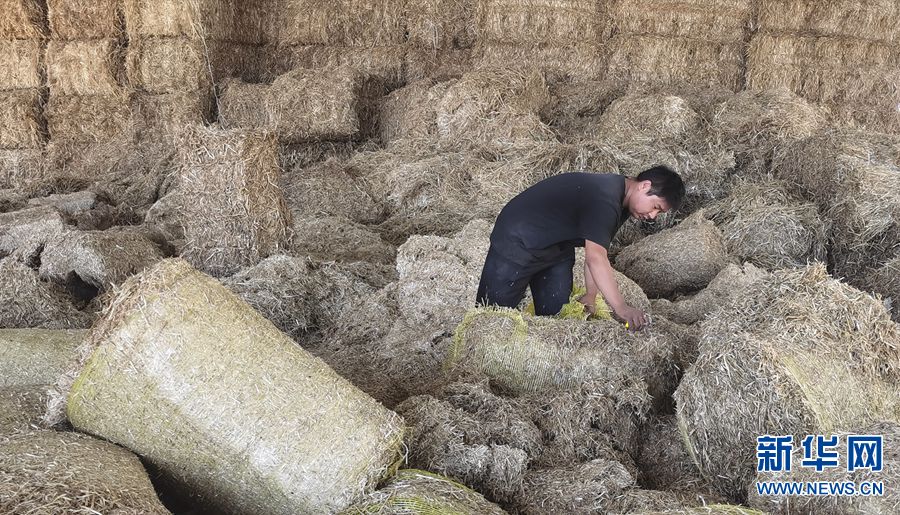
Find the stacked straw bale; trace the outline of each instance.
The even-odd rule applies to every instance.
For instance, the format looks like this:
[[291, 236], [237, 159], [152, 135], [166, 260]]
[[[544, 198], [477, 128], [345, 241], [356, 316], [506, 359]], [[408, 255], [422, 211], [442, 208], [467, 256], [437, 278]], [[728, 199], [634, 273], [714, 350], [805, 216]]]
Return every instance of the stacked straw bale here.
[[900, 138], [855, 130], [834, 130], [799, 142], [783, 150], [777, 159], [775, 170], [777, 176], [800, 187], [818, 205], [823, 218], [830, 223], [830, 260], [838, 277], [845, 277], [857, 286], [868, 287], [863, 277], [869, 269], [879, 267], [894, 257], [896, 244], [900, 241], [900, 198], [896, 195], [900, 185]]
[[[837, 35], [810, 35], [805, 32], [781, 32], [761, 25], [761, 30], [753, 37], [748, 51], [747, 70], [747, 88], [757, 90], [784, 87], [812, 102], [821, 104], [829, 109], [831, 118], [836, 122], [862, 126], [871, 130], [886, 132], [900, 132], [900, 91], [896, 86], [900, 76], [900, 45], [895, 43], [860, 39], [860, 35], [847, 36]], [[855, 15], [849, 15], [863, 24], [877, 22], [871, 18], [859, 18]], [[836, 7], [832, 1], [816, 10], [825, 11]], [[782, 4], [807, 3], [791, 0]]]
[[412, 469], [399, 470], [392, 479], [378, 490], [369, 495], [366, 499], [342, 512], [342, 515], [365, 515], [375, 513], [387, 515], [421, 515], [435, 513], [503, 515], [507, 512], [490, 502], [477, 492], [448, 478], [427, 471]]
[[373, 130], [375, 99], [380, 98], [382, 91], [380, 83], [348, 67], [326, 70], [298, 69], [277, 77], [271, 85], [247, 84], [237, 80], [226, 81], [219, 105], [219, 117], [224, 127], [259, 128], [275, 132], [282, 143], [299, 143], [320, 140], [336, 140], [369, 136]]
[[0, 67], [3, 71], [0, 81], [0, 188], [19, 187], [43, 174], [41, 150], [46, 140], [46, 121], [42, 110], [46, 101], [45, 60], [45, 39], [49, 32], [46, 20], [46, 5], [36, 0], [5, 0], [0, 7], [3, 13], [0, 17]]
[[69, 420], [77, 428], [132, 449], [168, 479], [195, 493], [207, 505], [230, 512], [300, 513], [325, 511], [336, 512], [364, 498], [398, 461], [401, 452], [402, 420], [359, 390], [300, 347], [215, 280], [196, 271], [183, 260], [166, 260], [128, 280], [87, 339], [84, 365], [74, 368], [74, 384], [59, 383], [68, 398], [66, 410]]
[[199, 268], [214, 275], [228, 275], [245, 266], [252, 265], [286, 247], [290, 236], [290, 215], [278, 182], [280, 173], [277, 162], [277, 146], [274, 136], [251, 130], [223, 130], [213, 127], [187, 126], [179, 137], [179, 195], [184, 199], [183, 214], [186, 241], [183, 256]]
[[475, 22], [477, 0], [406, 0], [405, 5], [406, 11], [404, 15], [407, 33], [407, 41], [413, 46], [434, 52], [455, 48], [460, 49], [473, 47], [477, 38]]
[[4, 286], [0, 293], [0, 327], [13, 328], [77, 329], [91, 326], [91, 316], [81, 312], [76, 309], [63, 289], [55, 285], [41, 281], [37, 272], [12, 257], [6, 257], [0, 261], [0, 277]]
[[[866, 426], [861, 426], [839, 436], [842, 446], [849, 434], [864, 435], [883, 435], [883, 470], [878, 472], [863, 470], [848, 472], [845, 464], [833, 468], [827, 467], [819, 473], [813, 469], [794, 466], [791, 472], [763, 472], [758, 475], [757, 481], [793, 481], [805, 483], [822, 481], [835, 482], [854, 482], [857, 486], [864, 482], [883, 482], [885, 489], [883, 496], [763, 496], [759, 495], [754, 484], [749, 489], [749, 505], [774, 515], [793, 513], [813, 513], [827, 515], [839, 515], [851, 513], [893, 513], [900, 504], [900, 495], [895, 489], [889, 489], [886, 485], [895, 484], [898, 479], [900, 454], [898, 443], [900, 439], [900, 426], [895, 422], [881, 422]], [[796, 445], [792, 457], [793, 463], [800, 463], [804, 458], [801, 447]]]
[[386, 0], [339, 0], [332, 2], [321, 2], [314, 0], [276, 0], [274, 8], [269, 7], [272, 24], [270, 28], [275, 39], [282, 44], [366, 47], [397, 45], [401, 44], [406, 40], [405, 2]]
[[721, 231], [727, 251], [741, 262], [749, 262], [769, 270], [797, 266], [804, 266], [813, 261], [825, 262], [827, 258], [826, 240], [829, 225], [820, 218], [817, 205], [804, 200], [798, 192], [790, 192], [791, 186], [780, 180], [764, 179], [759, 181], [739, 181], [732, 189], [728, 197], [708, 207], [706, 213]]
[[5, 434], [37, 428], [45, 411], [49, 397], [48, 392], [51, 385], [31, 385], [29, 386], [0, 386], [0, 434]]
[[703, 473], [722, 494], [737, 500], [743, 499], [756, 476], [754, 452], [756, 436], [768, 434], [827, 434], [849, 430], [880, 420], [897, 421], [900, 417], [896, 386], [900, 373], [900, 331], [878, 299], [829, 277], [822, 264], [803, 269], [779, 271], [748, 286], [740, 296], [706, 319], [702, 326], [699, 358], [687, 371], [675, 395], [680, 430], [693, 459]]
[[303, 45], [279, 44], [261, 47], [263, 68], [260, 78], [268, 81], [298, 68], [317, 69], [328, 69], [344, 67], [355, 69], [360, 73], [380, 80], [389, 88], [401, 87], [406, 81], [405, 65], [407, 56], [407, 48], [403, 46], [351, 47], [343, 46]]
[[0, 329], [0, 387], [19, 386], [29, 386], [53, 384], [63, 375], [76, 355], [76, 350], [83, 338], [85, 331], [75, 330], [13, 329]]
[[609, 32], [616, 34], [672, 36], [677, 37], [695, 38], [726, 43], [739, 43], [744, 40], [751, 24], [752, 12], [752, 2], [748, 0], [691, 0], [674, 3], [656, 0], [614, 0], [609, 3], [607, 11]]
[[825, 2], [808, 0], [757, 0], [757, 24], [761, 30], [786, 33], [806, 33], [819, 36], [839, 36], [894, 43], [900, 39], [900, 5], [890, 0], [829, 0]]
[[49, 431], [24, 431], [0, 436], [0, 510], [9, 513], [141, 513], [152, 515], [165, 515], [169, 513], [158, 499], [147, 473], [137, 456], [113, 444], [78, 433]]
[[730, 262], [721, 231], [705, 218], [705, 213], [701, 210], [674, 227], [646, 237], [624, 249], [616, 255], [615, 262], [617, 269], [640, 285], [644, 292], [651, 298], [672, 296], [677, 293], [687, 293], [704, 288]]

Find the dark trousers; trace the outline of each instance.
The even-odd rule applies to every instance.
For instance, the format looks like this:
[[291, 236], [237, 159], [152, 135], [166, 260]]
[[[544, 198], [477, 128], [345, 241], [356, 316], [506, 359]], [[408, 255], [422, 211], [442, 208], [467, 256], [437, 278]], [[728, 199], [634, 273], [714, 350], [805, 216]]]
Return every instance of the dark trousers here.
[[530, 286], [535, 306], [535, 314], [548, 316], [557, 315], [570, 298], [573, 282], [573, 268], [575, 261], [574, 248], [562, 254], [560, 258], [549, 262], [537, 262], [522, 266], [503, 257], [491, 245], [485, 262], [480, 281], [476, 301], [480, 305], [493, 305], [516, 308], [525, 296], [526, 288]]

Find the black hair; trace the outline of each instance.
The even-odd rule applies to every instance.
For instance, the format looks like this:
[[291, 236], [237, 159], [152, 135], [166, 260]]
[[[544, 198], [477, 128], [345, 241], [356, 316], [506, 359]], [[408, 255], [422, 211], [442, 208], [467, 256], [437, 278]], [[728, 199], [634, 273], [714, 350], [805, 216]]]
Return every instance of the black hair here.
[[640, 173], [636, 178], [637, 181], [651, 181], [651, 188], [648, 194], [657, 196], [665, 200], [670, 207], [672, 211], [678, 210], [682, 204], [685, 196], [685, 185], [678, 173], [666, 166], [655, 166]]

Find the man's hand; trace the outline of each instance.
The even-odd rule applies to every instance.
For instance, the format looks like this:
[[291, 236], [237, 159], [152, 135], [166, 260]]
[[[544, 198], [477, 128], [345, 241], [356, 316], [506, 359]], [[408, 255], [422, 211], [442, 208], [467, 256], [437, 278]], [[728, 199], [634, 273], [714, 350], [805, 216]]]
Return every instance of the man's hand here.
[[625, 305], [614, 311], [615, 317], [621, 321], [627, 323], [630, 330], [639, 331], [648, 325], [649, 319], [646, 313], [642, 310], [626, 305]]
[[596, 295], [585, 294], [578, 299], [579, 302], [583, 304], [590, 315], [592, 316], [596, 314]]

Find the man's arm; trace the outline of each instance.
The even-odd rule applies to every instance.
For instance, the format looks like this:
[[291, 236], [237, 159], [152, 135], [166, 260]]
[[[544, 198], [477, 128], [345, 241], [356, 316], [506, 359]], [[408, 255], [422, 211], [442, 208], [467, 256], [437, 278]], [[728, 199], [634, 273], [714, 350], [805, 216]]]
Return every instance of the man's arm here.
[[608, 306], [612, 309], [616, 317], [629, 323], [630, 328], [637, 330], [646, 325], [647, 318], [644, 312], [628, 305], [619, 290], [613, 269], [609, 261], [606, 248], [586, 239], [585, 244], [585, 282], [587, 293], [584, 299], [592, 305], [597, 293], [601, 293]]

